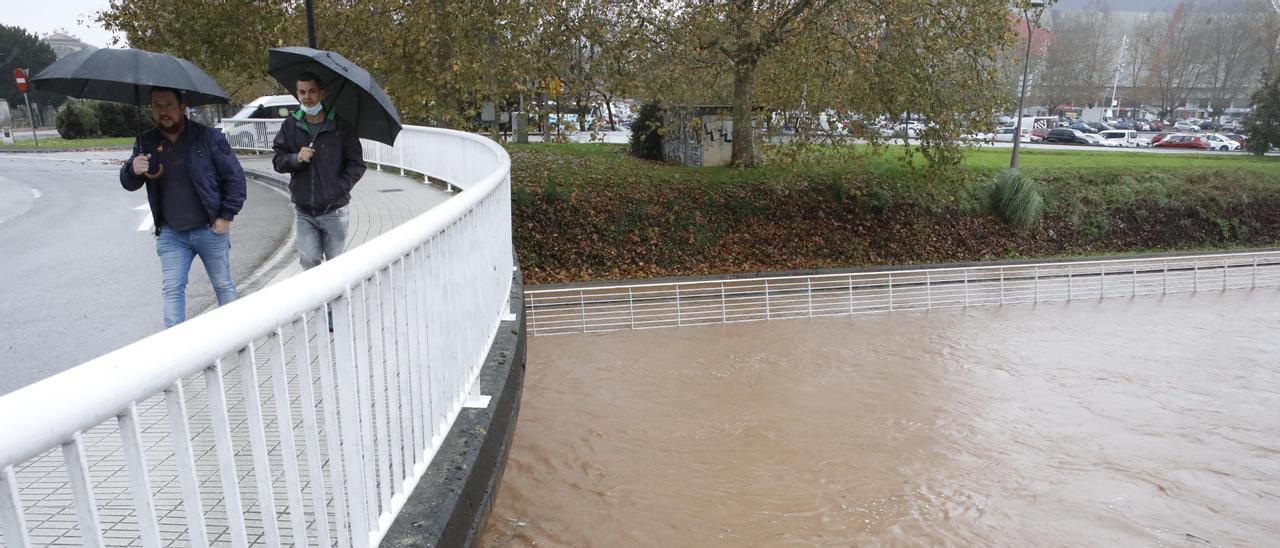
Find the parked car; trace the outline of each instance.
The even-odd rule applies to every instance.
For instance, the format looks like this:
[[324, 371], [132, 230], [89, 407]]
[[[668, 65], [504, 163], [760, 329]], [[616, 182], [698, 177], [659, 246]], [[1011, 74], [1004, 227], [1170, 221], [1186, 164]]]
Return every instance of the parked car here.
[[1221, 151], [1235, 151], [1241, 149], [1241, 143], [1217, 134], [1206, 134], [1201, 137], [1208, 142], [1211, 149]]
[[1147, 122], [1148, 127], [1146, 131], [1151, 131], [1160, 132], [1164, 131], [1166, 124], [1159, 120], [1152, 120]]
[[1122, 120], [1115, 123], [1113, 127], [1118, 130], [1132, 130], [1136, 129], [1134, 122], [1126, 121]]
[[1152, 145], [1154, 145], [1169, 136], [1175, 134], [1172, 132], [1161, 132], [1151, 137], [1150, 141]]
[[1056, 128], [1049, 131], [1046, 136], [1045, 142], [1051, 143], [1072, 144], [1090, 144], [1090, 141], [1084, 137], [1085, 133], [1075, 129], [1069, 128]]
[[1047, 135], [1050, 130], [1049, 128], [1036, 127], [1032, 129], [1031, 135], [1042, 142]]
[[1174, 124], [1174, 130], [1178, 132], [1198, 132], [1202, 129], [1199, 126], [1189, 122], [1178, 122]]
[[1142, 132], [1152, 131], [1151, 126], [1149, 122], [1145, 121], [1138, 120], [1138, 121], [1132, 121], [1133, 129]]
[[1139, 137], [1137, 131], [1116, 129], [1118, 130], [1105, 131], [1098, 134], [1104, 141], [1117, 143], [1117, 146], [1134, 148], [1143, 147], [1149, 147], [1151, 144], [1150, 140]]
[[248, 103], [236, 114], [219, 122], [215, 127], [224, 133], [229, 144], [234, 147], [269, 149], [279, 125], [269, 127], [259, 124], [245, 123], [250, 121], [273, 120], [283, 120], [301, 108], [299, 102], [291, 95], [272, 95], [259, 97]]
[[1203, 121], [1197, 124], [1202, 131], [1211, 131], [1216, 130], [1221, 128], [1221, 125], [1215, 122], [1211, 121]]
[[[997, 129], [994, 135], [994, 141], [999, 142], [1012, 142], [1015, 129], [1015, 127], [1002, 127]], [[1024, 127], [1021, 130], [1021, 137], [1020, 141], [1024, 143], [1040, 141], [1040, 139], [1033, 136], [1032, 128]]]
[[1082, 135], [1088, 140], [1090, 145], [1095, 146], [1111, 147], [1112, 148], [1122, 146], [1117, 142], [1103, 139], [1099, 134], [1086, 133]]
[[1241, 144], [1241, 149], [1247, 147], [1248, 140], [1246, 136], [1236, 133], [1227, 133], [1222, 136]]
[[1075, 122], [1069, 125], [1069, 129], [1073, 129], [1082, 133], [1096, 133], [1097, 129], [1086, 123], [1082, 122]]
[[1160, 148], [1180, 148], [1206, 150], [1210, 150], [1210, 144], [1199, 135], [1181, 134], [1174, 134], [1165, 138], [1152, 146]]

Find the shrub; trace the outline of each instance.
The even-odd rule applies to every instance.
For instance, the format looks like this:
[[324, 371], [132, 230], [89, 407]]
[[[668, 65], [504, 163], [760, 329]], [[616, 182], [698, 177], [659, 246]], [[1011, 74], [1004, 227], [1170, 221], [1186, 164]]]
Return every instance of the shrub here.
[[56, 118], [56, 127], [61, 137], [65, 139], [80, 139], [96, 136], [99, 132], [98, 119], [94, 109], [82, 101], [69, 101], [59, 112]]
[[662, 161], [663, 157], [660, 129], [662, 124], [661, 117], [661, 109], [658, 101], [652, 101], [642, 105], [631, 127], [630, 144], [630, 151], [633, 156], [644, 159]]
[[1036, 180], [1020, 175], [1015, 170], [1005, 170], [998, 175], [989, 196], [991, 210], [1007, 223], [1016, 227], [1026, 227], [1038, 222], [1043, 214], [1044, 200]]
[[108, 102], [95, 102], [92, 107], [97, 115], [100, 133], [105, 136], [112, 137], [129, 137], [137, 135], [140, 129], [144, 129], [152, 125], [149, 119], [138, 121], [139, 109], [133, 105]]

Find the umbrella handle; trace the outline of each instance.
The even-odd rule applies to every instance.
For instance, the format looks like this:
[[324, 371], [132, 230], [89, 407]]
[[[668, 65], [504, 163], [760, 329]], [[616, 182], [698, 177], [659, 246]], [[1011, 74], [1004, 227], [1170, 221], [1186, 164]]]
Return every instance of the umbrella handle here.
[[154, 180], [159, 178], [163, 176], [165, 169], [164, 165], [162, 163], [154, 174], [149, 172], [144, 174], [147, 179]]

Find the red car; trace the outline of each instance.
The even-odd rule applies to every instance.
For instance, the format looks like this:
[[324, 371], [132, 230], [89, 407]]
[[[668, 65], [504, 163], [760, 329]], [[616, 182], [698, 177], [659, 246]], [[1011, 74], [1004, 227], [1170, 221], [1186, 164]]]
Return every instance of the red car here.
[[1046, 137], [1049, 130], [1048, 128], [1034, 127], [1031, 133], [1032, 137], [1038, 138], [1039, 140], [1043, 141]]
[[1152, 145], [1153, 147], [1170, 148], [1184, 148], [1204, 150], [1211, 150], [1211, 145], [1209, 142], [1197, 135], [1179, 134], [1173, 134]]
[[1171, 132], [1163, 132], [1155, 135], [1151, 137], [1151, 143], [1153, 146], [1161, 141], [1170, 135], [1175, 134]]

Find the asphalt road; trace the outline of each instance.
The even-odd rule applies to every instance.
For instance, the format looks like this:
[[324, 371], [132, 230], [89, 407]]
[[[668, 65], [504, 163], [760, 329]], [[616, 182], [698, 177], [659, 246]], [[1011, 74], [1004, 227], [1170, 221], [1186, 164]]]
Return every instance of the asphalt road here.
[[[152, 231], [141, 225], [149, 218], [145, 189], [127, 193], [119, 186], [117, 169], [127, 152], [100, 152], [96, 153], [0, 154], [0, 309], [0, 395], [162, 330], [160, 267]], [[238, 287], [289, 238], [293, 217], [288, 198], [275, 189], [250, 180], [246, 204], [232, 226], [232, 268]], [[188, 318], [216, 303], [202, 263], [194, 261], [188, 286]]]

